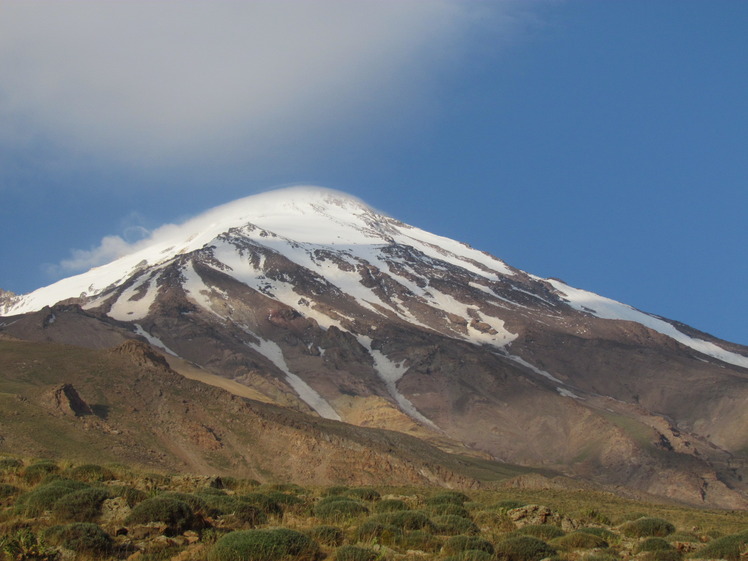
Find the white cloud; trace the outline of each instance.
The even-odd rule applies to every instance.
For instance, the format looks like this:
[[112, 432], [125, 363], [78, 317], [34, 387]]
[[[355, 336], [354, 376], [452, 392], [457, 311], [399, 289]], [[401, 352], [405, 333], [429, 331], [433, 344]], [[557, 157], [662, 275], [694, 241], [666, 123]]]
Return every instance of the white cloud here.
[[426, 99], [431, 79], [441, 66], [455, 64], [455, 48], [474, 23], [479, 4], [456, 0], [328, 1], [282, 1], [77, 2], [4, 0], [0, 7], [0, 120], [5, 124], [0, 141], [13, 146], [45, 140], [80, 154], [148, 164], [185, 161], [195, 157], [260, 156], [321, 132], [332, 123], [375, 125], [385, 113], [394, 121], [405, 121]]
[[47, 273], [52, 276], [56, 276], [84, 271], [96, 266], [107, 263], [127, 254], [132, 252], [134, 246], [115, 234], [103, 237], [99, 245], [89, 250], [85, 250], [75, 249], [71, 251], [71, 257], [63, 260], [57, 265], [53, 265], [47, 266]]

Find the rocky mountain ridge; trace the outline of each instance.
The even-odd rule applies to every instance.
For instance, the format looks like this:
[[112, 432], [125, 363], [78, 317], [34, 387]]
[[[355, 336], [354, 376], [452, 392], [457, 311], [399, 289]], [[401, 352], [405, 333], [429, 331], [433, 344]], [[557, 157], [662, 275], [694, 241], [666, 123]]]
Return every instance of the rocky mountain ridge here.
[[748, 506], [742, 480], [748, 443], [748, 350], [602, 297], [520, 271], [487, 254], [383, 216], [354, 198], [326, 190], [290, 189], [244, 199], [215, 209], [181, 226], [163, 230], [123, 259], [6, 302], [0, 329], [16, 337], [104, 348], [138, 337], [164, 352], [176, 370], [247, 387], [258, 399], [324, 418], [409, 433], [446, 448], [460, 447], [506, 462], [548, 468], [608, 485], [617, 485], [706, 505]]

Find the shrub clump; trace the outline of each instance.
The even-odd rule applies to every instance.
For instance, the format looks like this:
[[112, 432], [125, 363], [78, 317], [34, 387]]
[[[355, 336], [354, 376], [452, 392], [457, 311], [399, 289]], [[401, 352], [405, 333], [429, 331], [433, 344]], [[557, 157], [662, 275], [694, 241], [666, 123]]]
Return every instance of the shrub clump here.
[[347, 491], [346, 495], [353, 497], [360, 500], [372, 502], [375, 501], [379, 501], [381, 497], [380, 493], [374, 489], [368, 488], [358, 487], [360, 488], [352, 488]]
[[112, 548], [112, 538], [96, 524], [83, 522], [64, 525], [53, 526], [46, 530], [43, 535], [45, 541], [51, 545], [59, 546], [77, 552], [93, 554], [105, 554]]
[[133, 507], [137, 504], [147, 499], [149, 496], [146, 492], [133, 487], [121, 485], [107, 487], [113, 495], [117, 497], [121, 497], [125, 499], [129, 507]]
[[67, 522], [92, 522], [101, 514], [101, 505], [110, 496], [107, 490], [99, 488], [88, 488], [68, 493], [58, 499], [51, 508], [53, 516], [59, 520]]
[[616, 534], [604, 528], [596, 527], [583, 527], [576, 530], [576, 531], [594, 535], [602, 538], [609, 542], [612, 539], [616, 538]]
[[336, 551], [334, 559], [336, 561], [375, 561], [378, 556], [377, 552], [370, 549], [354, 545], [346, 545], [341, 547]]
[[364, 514], [368, 514], [369, 510], [364, 505], [359, 502], [347, 497], [329, 497], [330, 500], [321, 500], [313, 509], [314, 515], [325, 520], [342, 520], [355, 517]]
[[431, 533], [421, 530], [416, 530], [407, 533], [400, 539], [400, 544], [404, 549], [417, 550], [427, 552], [438, 552], [442, 547], [442, 541]]
[[748, 532], [744, 532], [739, 534], [730, 535], [715, 539], [702, 548], [693, 553], [690, 557], [705, 559], [724, 559], [728, 561], [739, 561], [741, 554], [741, 550], [745, 548], [748, 544]]
[[518, 529], [516, 533], [532, 536], [544, 540], [548, 540], [561, 537], [565, 535], [565, 532], [556, 526], [548, 524], [539, 524], [535, 525], [528, 525]]
[[478, 550], [486, 552], [490, 554], [494, 554], [494, 547], [492, 543], [482, 538], [476, 536], [458, 535], [447, 539], [442, 549], [443, 553], [450, 554], [471, 550]]
[[209, 552], [208, 561], [274, 561], [292, 557], [298, 561], [314, 561], [319, 553], [319, 545], [307, 536], [297, 531], [282, 529], [266, 529], [235, 531], [225, 535], [216, 542]]
[[391, 524], [404, 530], [423, 530], [432, 532], [436, 531], [436, 526], [432, 520], [424, 513], [420, 511], [415, 511], [410, 510], [381, 515], [380, 516]]
[[609, 545], [606, 540], [599, 536], [580, 531], [576, 531], [567, 535], [556, 538], [551, 541], [552, 545], [559, 548], [568, 550], [575, 549], [584, 549], [607, 548]]
[[324, 545], [336, 547], [342, 545], [345, 538], [343, 531], [338, 527], [327, 525], [321, 525], [315, 527], [308, 531], [308, 535], [315, 541]]
[[361, 524], [355, 532], [355, 538], [357, 542], [367, 543], [375, 541], [388, 545], [392, 545], [400, 541], [403, 535], [402, 529], [394, 525], [385, 523], [377, 519], [369, 519]]
[[479, 533], [480, 531], [477, 525], [471, 520], [455, 515], [441, 515], [433, 518], [433, 521], [436, 526], [436, 533], [444, 535], [452, 535], [465, 534], [474, 535]]
[[447, 491], [428, 497], [424, 501], [426, 505], [433, 505], [445, 503], [450, 503], [462, 506], [466, 502], [470, 501], [470, 497], [469, 497], [463, 493], [456, 491]]
[[262, 493], [248, 493], [250, 494], [239, 495], [235, 496], [237, 500], [249, 504], [256, 506], [268, 516], [272, 516], [282, 520], [284, 513], [283, 507], [276, 501], [267, 495]]
[[0, 499], [14, 496], [20, 493], [20, 489], [12, 485], [8, 484], [0, 484]]
[[72, 479], [93, 483], [98, 482], [110, 481], [115, 479], [114, 473], [108, 469], [96, 464], [84, 464], [71, 469], [66, 472], [66, 475]]
[[125, 520], [125, 524], [138, 524], [161, 523], [167, 526], [167, 533], [178, 534], [191, 529], [196, 529], [200, 526], [190, 506], [185, 502], [175, 499], [157, 496], [145, 500], [134, 507], [132, 511]]
[[497, 558], [503, 561], [538, 561], [556, 554], [556, 550], [545, 542], [531, 536], [517, 536], [505, 540], [498, 543], [495, 547], [495, 553]]
[[68, 494], [87, 487], [85, 483], [71, 480], [57, 479], [47, 484], [39, 486], [18, 498], [15, 505], [15, 513], [22, 516], [37, 517], [45, 511], [52, 509], [56, 501]]
[[377, 502], [374, 506], [374, 510], [380, 513], [402, 511], [408, 510], [409, 508], [407, 504], [403, 501], [399, 499], [384, 499]]
[[674, 532], [675, 528], [671, 523], [659, 518], [649, 517], [645, 517], [625, 523], [619, 529], [624, 536], [632, 538], [655, 537], [664, 537]]
[[438, 503], [434, 505], [431, 505], [428, 509], [430, 512], [436, 515], [453, 515], [462, 517], [468, 519], [472, 519], [472, 518], [468, 510], [462, 506], [452, 503]]
[[207, 514], [208, 506], [205, 500], [198, 496], [193, 494], [174, 491], [168, 491], [157, 495], [158, 497], [174, 499], [181, 501], [187, 504], [195, 513], [199, 512]]
[[670, 550], [675, 548], [666, 540], [662, 538], [655, 537], [646, 539], [638, 543], [635, 549], [635, 553], [638, 553], [647, 551]]
[[59, 472], [60, 470], [59, 466], [55, 463], [51, 461], [41, 461], [30, 465], [25, 468], [22, 474], [22, 477], [27, 484], [37, 484], [49, 475]]

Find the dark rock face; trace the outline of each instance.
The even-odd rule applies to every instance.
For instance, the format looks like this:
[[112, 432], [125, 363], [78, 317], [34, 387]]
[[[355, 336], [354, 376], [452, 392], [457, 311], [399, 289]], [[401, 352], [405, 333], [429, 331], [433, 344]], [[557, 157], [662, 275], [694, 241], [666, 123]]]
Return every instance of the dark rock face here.
[[60, 386], [51, 391], [48, 396], [48, 405], [50, 409], [56, 413], [69, 416], [80, 417], [93, 414], [91, 407], [82, 399], [73, 385], [68, 383]]

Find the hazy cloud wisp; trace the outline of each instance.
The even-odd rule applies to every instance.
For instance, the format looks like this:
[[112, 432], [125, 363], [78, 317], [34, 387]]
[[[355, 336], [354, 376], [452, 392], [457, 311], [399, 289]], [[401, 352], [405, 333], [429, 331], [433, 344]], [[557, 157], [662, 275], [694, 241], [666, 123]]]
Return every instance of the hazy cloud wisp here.
[[408, 104], [423, 86], [431, 68], [444, 62], [469, 19], [467, 4], [451, 0], [381, 2], [305, 1], [205, 2], [26, 2], [7, 0], [0, 7], [0, 117], [7, 125], [0, 139], [7, 144], [27, 143], [40, 137], [84, 153], [146, 164], [190, 158], [197, 154], [224, 153], [238, 147], [249, 152], [312, 132], [334, 120], [359, 118], [387, 104]]

